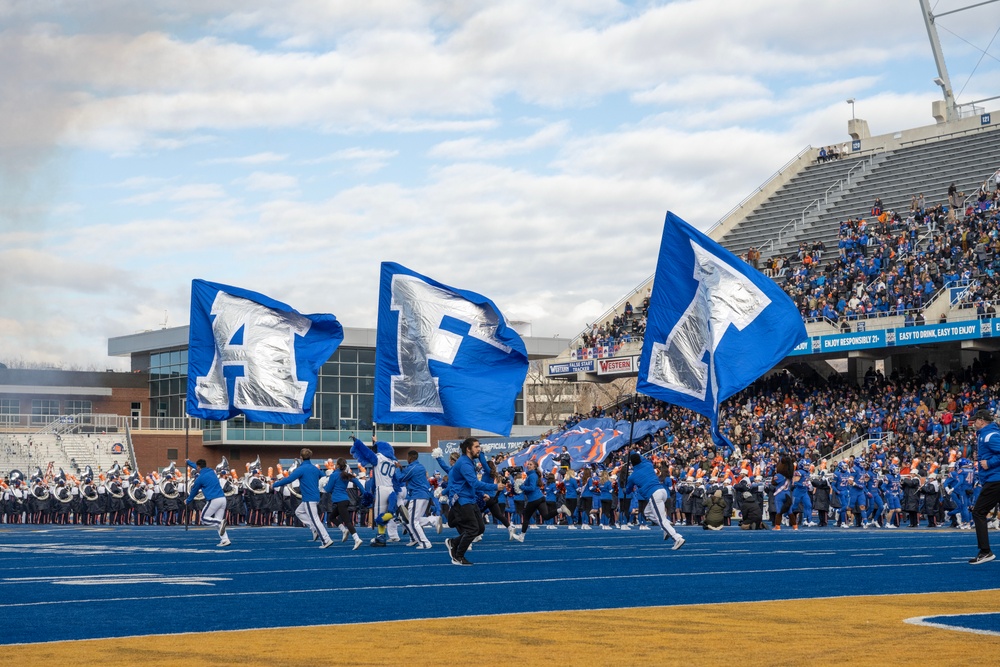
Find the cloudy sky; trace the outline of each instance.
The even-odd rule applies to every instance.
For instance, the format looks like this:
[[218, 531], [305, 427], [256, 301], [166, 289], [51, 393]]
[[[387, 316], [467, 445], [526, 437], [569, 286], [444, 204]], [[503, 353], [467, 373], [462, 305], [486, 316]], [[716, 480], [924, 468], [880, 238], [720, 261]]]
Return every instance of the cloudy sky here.
[[[379, 262], [394, 260], [441, 281], [490, 296], [510, 319], [531, 320], [533, 335], [571, 337], [653, 272], [664, 213], [669, 209], [705, 230], [803, 148], [845, 141], [850, 96], [874, 135], [929, 124], [936, 72], [917, 0], [699, 0], [674, 2], [406, 0], [256, 2], [252, 0], [0, 0], [0, 360], [123, 369], [125, 361], [106, 357], [108, 337], [187, 323], [192, 277], [259, 290], [304, 312], [333, 312], [345, 326], [375, 326]], [[941, 37], [959, 103], [993, 96], [1000, 92], [1000, 3], [939, 19]], [[974, 3], [937, 0], [936, 13]]]

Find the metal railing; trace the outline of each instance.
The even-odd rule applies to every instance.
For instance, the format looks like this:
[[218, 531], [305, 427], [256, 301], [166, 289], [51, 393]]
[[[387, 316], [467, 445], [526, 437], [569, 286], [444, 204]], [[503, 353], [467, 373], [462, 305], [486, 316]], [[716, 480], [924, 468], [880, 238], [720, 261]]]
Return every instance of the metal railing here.
[[824, 205], [829, 205], [830, 193], [833, 189], [838, 188], [842, 191], [853, 184], [852, 177], [857, 169], [864, 171], [874, 167], [874, 158], [885, 151], [885, 145], [867, 150], [867, 156], [860, 158], [856, 164], [848, 171], [846, 175], [827, 188], [822, 198], [822, 205], [819, 198], [815, 199], [806, 206], [798, 216], [788, 221], [777, 233], [777, 241], [769, 239], [764, 245], [771, 245], [771, 253], [775, 252], [775, 247], [785, 241], [786, 230], [792, 225], [792, 232], [798, 232], [800, 225], [804, 226], [806, 218], [815, 204], [816, 215], [822, 215]]
[[796, 162], [805, 154], [814, 148], [810, 145], [807, 146], [766, 179], [763, 184], [733, 207], [705, 232], [710, 235], [710, 232], [720, 225], [738, 210], [743, 208], [748, 202], [762, 192], [777, 178]]
[[[593, 321], [598, 327], [609, 322], [618, 311], [624, 308], [624, 304], [642, 293], [642, 289], [654, 279], [655, 273], [644, 280], [629, 293], [598, 318]], [[580, 332], [573, 340], [570, 347], [574, 349], [580, 347], [584, 335], [590, 333], [593, 327], [587, 327]], [[636, 304], [632, 303], [633, 307], [636, 308]]]
[[907, 147], [937, 142], [978, 133], [982, 132], [997, 131], [997, 125], [989, 125], [987, 126], [978, 126], [944, 134], [921, 138], [899, 143], [899, 147]]

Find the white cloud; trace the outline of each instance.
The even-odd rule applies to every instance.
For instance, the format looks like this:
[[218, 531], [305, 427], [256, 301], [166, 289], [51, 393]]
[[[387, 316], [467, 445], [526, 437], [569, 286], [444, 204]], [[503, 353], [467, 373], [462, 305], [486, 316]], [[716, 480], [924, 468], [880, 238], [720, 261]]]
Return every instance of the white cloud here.
[[225, 197], [225, 190], [219, 184], [188, 184], [175, 186], [164, 186], [157, 190], [147, 192], [123, 199], [119, 203], [126, 204], [147, 205], [160, 202], [182, 202], [218, 199]]
[[262, 192], [271, 192], [297, 190], [298, 186], [298, 179], [292, 175], [280, 173], [255, 171], [245, 178], [237, 181], [243, 185], [247, 191]]
[[527, 153], [558, 144], [566, 137], [569, 131], [569, 123], [564, 121], [545, 126], [528, 137], [516, 139], [490, 141], [479, 137], [470, 137], [439, 143], [429, 151], [430, 156], [454, 159], [469, 159], [486, 160]]
[[[920, 68], [932, 68], [922, 23], [912, 0], [867, 3], [865, 25], [847, 28], [843, 1], [710, 0], [628, 4], [608, 0], [469, 2], [398, 0], [351, 3], [162, 0], [146, 3], [98, 0], [83, 6], [27, 2], [0, 6], [0, 117], [0, 275], [7, 295], [0, 327], [7, 345], [50, 360], [100, 357], [107, 337], [155, 327], [168, 309], [173, 324], [185, 322], [190, 279], [201, 277], [261, 290], [308, 312], [334, 312], [348, 326], [374, 326], [379, 261], [396, 259], [445, 282], [489, 294], [510, 317], [530, 318], [536, 335], [572, 335], [652, 273], [664, 212], [669, 209], [705, 229], [803, 147], [846, 140], [847, 96], [876, 133], [930, 123], [929, 103], [938, 94]], [[986, 71], [966, 93], [990, 96], [998, 75]], [[833, 39], [814, 26], [837, 26]]]
[[244, 156], [234, 157], [227, 157], [213, 158], [201, 161], [201, 165], [255, 165], [279, 162], [282, 162], [288, 159], [288, 154], [278, 154], [273, 152], [267, 151]]

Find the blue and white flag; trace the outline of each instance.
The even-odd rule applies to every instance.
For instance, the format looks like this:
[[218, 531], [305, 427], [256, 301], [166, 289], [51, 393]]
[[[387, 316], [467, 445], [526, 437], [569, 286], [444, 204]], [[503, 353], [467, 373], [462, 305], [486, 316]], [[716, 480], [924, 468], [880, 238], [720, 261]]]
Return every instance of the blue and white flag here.
[[718, 423], [719, 404], [763, 375], [807, 337], [801, 315], [792, 300], [770, 279], [673, 214], [667, 213], [650, 301], [637, 387], [637, 391], [666, 402], [686, 407], [711, 419], [713, 439], [722, 447], [731, 449], [732, 445], [720, 434]]
[[196, 279], [192, 284], [188, 363], [187, 414], [199, 418], [222, 421], [244, 413], [249, 421], [292, 424], [304, 423], [310, 418], [319, 371], [344, 339], [343, 328], [334, 316], [329, 314], [303, 315], [287, 305], [252, 291]]
[[476, 293], [447, 286], [395, 263], [383, 262], [381, 268], [377, 337], [374, 418], [375, 423], [433, 424], [475, 428], [508, 436], [514, 421], [515, 400], [523, 385], [528, 370], [528, 356], [522, 339], [506, 322], [502, 314], [492, 301]]

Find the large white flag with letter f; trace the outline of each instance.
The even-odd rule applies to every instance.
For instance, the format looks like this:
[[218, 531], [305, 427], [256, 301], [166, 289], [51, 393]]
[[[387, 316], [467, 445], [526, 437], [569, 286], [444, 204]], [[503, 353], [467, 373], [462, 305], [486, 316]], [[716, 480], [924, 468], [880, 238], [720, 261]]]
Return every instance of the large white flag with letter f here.
[[695, 411], [711, 418], [713, 438], [722, 446], [729, 446], [718, 428], [718, 407], [721, 402], [747, 386], [770, 369], [807, 336], [800, 314], [792, 300], [770, 279], [673, 214], [667, 213], [650, 302], [637, 388], [639, 392]]

